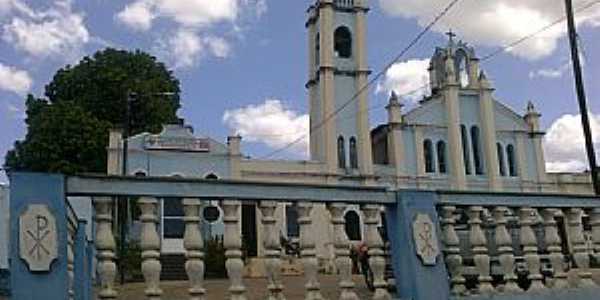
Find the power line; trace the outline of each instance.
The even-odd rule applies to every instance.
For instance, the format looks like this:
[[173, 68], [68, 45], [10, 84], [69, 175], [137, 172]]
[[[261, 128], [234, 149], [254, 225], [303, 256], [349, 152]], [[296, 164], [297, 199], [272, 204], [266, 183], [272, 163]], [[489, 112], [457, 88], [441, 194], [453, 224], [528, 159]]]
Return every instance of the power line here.
[[[432, 27], [452, 9], [460, 0], [452, 0], [414, 39], [389, 63], [380, 71], [365, 85], [347, 101], [341, 106], [328, 116], [321, 122], [315, 125], [310, 131], [313, 132], [322, 128], [329, 121], [353, 102], [366, 90], [380, 78], [414, 46], [418, 43], [423, 36], [430, 31]], [[304, 135], [261, 158], [262, 159], [266, 159], [286, 150], [303, 140], [308, 135], [304, 133]]]

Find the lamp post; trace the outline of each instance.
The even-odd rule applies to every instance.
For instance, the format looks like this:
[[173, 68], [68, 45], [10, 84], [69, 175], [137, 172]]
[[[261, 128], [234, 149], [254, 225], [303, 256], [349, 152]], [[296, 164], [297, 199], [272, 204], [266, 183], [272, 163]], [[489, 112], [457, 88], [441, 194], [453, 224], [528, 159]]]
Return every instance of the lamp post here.
[[[119, 234], [120, 238], [119, 249], [119, 257], [120, 281], [122, 285], [125, 282], [123, 258], [125, 251], [125, 245], [127, 230], [126, 221], [127, 223], [127, 214], [129, 210], [129, 198], [124, 195], [118, 203]], [[128, 140], [131, 134], [131, 105], [137, 100], [140, 94], [128, 90], [126, 97], [126, 104], [124, 125], [122, 155], [122, 176], [128, 176]], [[173, 92], [159, 92], [155, 93], [151, 93], [141, 94], [141, 96], [162, 96], [171, 97], [176, 94]]]

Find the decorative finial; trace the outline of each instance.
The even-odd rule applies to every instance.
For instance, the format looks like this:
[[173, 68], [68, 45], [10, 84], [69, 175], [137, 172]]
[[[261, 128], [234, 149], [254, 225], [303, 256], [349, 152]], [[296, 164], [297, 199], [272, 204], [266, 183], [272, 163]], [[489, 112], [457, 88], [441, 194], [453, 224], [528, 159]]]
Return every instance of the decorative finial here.
[[389, 101], [390, 104], [398, 104], [399, 102], [398, 96], [396, 92], [397, 91], [392, 90], [391, 93]]
[[537, 112], [535, 106], [532, 101], [528, 101], [527, 108], [527, 114], [537, 114]]

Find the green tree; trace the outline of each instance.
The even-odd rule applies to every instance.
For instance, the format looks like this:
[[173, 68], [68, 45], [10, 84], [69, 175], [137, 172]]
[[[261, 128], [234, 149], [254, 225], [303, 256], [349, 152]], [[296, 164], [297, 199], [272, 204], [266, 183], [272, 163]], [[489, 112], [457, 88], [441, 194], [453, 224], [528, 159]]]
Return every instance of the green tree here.
[[134, 101], [130, 102], [130, 126], [131, 134], [146, 132], [158, 133], [164, 123], [171, 123], [178, 120], [176, 113], [180, 106], [180, 93], [179, 82], [165, 66], [150, 55], [140, 51], [133, 52], [108, 48], [83, 59], [75, 66], [67, 66], [57, 71], [52, 80], [45, 88], [45, 98], [39, 98], [29, 95], [26, 102], [26, 117], [27, 133], [24, 140], [15, 142], [14, 148], [6, 154], [5, 168], [13, 170], [72, 173], [79, 172], [106, 172], [106, 148], [108, 144], [108, 130], [112, 127], [124, 127], [126, 120], [126, 111], [129, 94], [135, 93]]

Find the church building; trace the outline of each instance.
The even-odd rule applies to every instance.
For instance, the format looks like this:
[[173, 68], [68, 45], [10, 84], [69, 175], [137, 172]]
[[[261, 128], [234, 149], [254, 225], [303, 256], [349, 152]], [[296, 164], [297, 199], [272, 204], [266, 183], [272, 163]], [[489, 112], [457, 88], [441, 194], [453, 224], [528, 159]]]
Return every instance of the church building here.
[[[367, 60], [366, 28], [369, 9], [366, 0], [317, 0], [308, 8], [307, 31], [309, 69], [306, 85], [310, 110], [310, 159], [302, 161], [248, 159], [241, 148], [242, 136], [231, 136], [223, 143], [212, 138], [194, 133], [191, 127], [182, 124], [166, 125], [160, 134], [141, 133], [128, 139], [127, 174], [139, 176], [172, 176], [193, 178], [249, 180], [255, 182], [283, 182], [367, 186], [383, 186], [393, 189], [453, 190], [508, 192], [538, 192], [591, 193], [591, 184], [586, 174], [550, 174], [546, 172], [542, 141], [545, 134], [540, 127], [540, 115], [531, 102], [522, 112], [517, 112], [503, 104], [494, 95], [494, 85], [480, 66], [475, 49], [451, 35], [446, 45], [434, 49], [429, 69], [430, 77], [429, 93], [414, 110], [404, 111], [403, 99], [394, 93], [387, 104], [387, 123], [372, 128], [369, 119], [369, 95], [367, 85], [370, 71]], [[161, 203], [160, 233], [162, 237], [162, 255], [183, 255], [183, 205], [181, 199], [164, 199]], [[250, 260], [248, 264], [249, 274], [259, 273], [257, 263], [263, 255], [260, 211], [255, 207], [260, 203], [245, 203], [240, 213], [245, 251]], [[329, 215], [324, 205], [313, 209], [313, 223], [316, 227], [318, 256], [324, 266], [332, 256]], [[283, 236], [292, 239], [298, 236], [297, 214], [292, 203], [280, 205], [276, 213], [278, 226]], [[219, 202], [206, 203], [203, 209], [205, 237], [222, 235], [223, 227]], [[121, 174], [123, 160], [121, 131], [111, 131], [108, 152], [108, 174]], [[362, 215], [357, 207], [349, 207], [345, 215], [349, 239], [358, 243], [363, 239]]]

